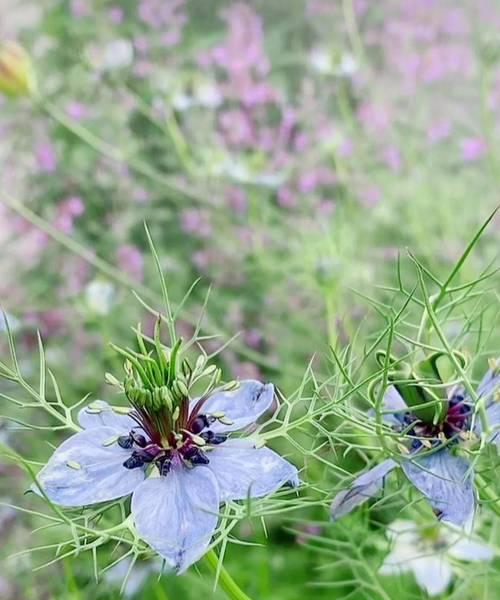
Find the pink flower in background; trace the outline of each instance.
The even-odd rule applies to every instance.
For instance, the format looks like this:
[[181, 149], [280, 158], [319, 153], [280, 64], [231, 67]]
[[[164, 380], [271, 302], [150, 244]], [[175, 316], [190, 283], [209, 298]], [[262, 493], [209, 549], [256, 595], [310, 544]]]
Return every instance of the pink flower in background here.
[[117, 259], [119, 267], [128, 274], [133, 279], [138, 282], [142, 282], [144, 275], [144, 259], [142, 254], [138, 248], [131, 244], [124, 244], [117, 249]]
[[153, 71], [153, 65], [151, 62], [144, 60], [139, 60], [134, 63], [133, 70], [134, 75], [140, 78], [145, 78], [151, 75]]
[[83, 214], [85, 209], [84, 205], [80, 197], [74, 196], [60, 203], [54, 223], [55, 227], [64, 233], [68, 234], [72, 233], [75, 219]]
[[57, 308], [36, 312], [26, 313], [24, 321], [26, 325], [31, 324], [38, 329], [43, 337], [50, 337], [62, 333], [64, 330], [67, 322], [66, 315], [63, 309]]
[[234, 146], [251, 146], [255, 140], [256, 136], [254, 125], [248, 113], [238, 109], [233, 109], [222, 112], [219, 118], [220, 125], [223, 132], [228, 143]]
[[402, 158], [399, 149], [395, 146], [392, 145], [385, 148], [383, 152], [383, 159], [386, 165], [394, 172], [400, 172], [402, 168], [403, 164]]
[[240, 215], [245, 213], [248, 207], [248, 202], [246, 194], [244, 190], [238, 187], [230, 187], [226, 192], [226, 201], [230, 208]]
[[332, 215], [335, 211], [335, 203], [331, 200], [321, 200], [318, 206], [318, 211], [319, 215], [328, 217]]
[[487, 144], [484, 139], [475, 137], [463, 139], [460, 145], [462, 158], [466, 162], [473, 162], [483, 157], [487, 153], [488, 149]]
[[248, 361], [244, 361], [242, 362], [237, 362], [233, 365], [232, 370], [237, 378], [242, 379], [252, 379], [263, 378], [262, 373], [257, 365]]
[[223, 43], [215, 47], [207, 53], [201, 53], [198, 58], [200, 65], [206, 66], [213, 64], [224, 71], [225, 79], [220, 91], [228, 98], [237, 100], [246, 106], [252, 108], [278, 101], [278, 93], [265, 79], [270, 69], [270, 64], [264, 49], [262, 20], [249, 4], [237, 2], [221, 11], [221, 17], [227, 24], [227, 35]]
[[132, 196], [133, 200], [139, 203], [143, 203], [148, 201], [150, 198], [148, 191], [144, 188], [143, 187], [139, 187], [133, 190]]
[[70, 259], [65, 260], [60, 270], [60, 272], [62, 283], [58, 290], [58, 297], [62, 299], [75, 297], [80, 293], [86, 284], [91, 274], [91, 268], [89, 263], [80, 257], [75, 256]]
[[289, 187], [282, 187], [278, 189], [277, 197], [277, 201], [280, 206], [287, 208], [293, 207], [297, 205], [297, 198], [296, 196]]
[[109, 8], [108, 15], [110, 19], [110, 20], [113, 24], [117, 25], [122, 23], [124, 18], [124, 13], [123, 8], [117, 5], [116, 5]]
[[363, 188], [362, 189], [359, 194], [359, 200], [365, 207], [370, 208], [376, 206], [380, 201], [382, 197], [381, 191], [379, 187], [375, 185], [371, 185]]
[[346, 138], [344, 139], [343, 139], [339, 146], [338, 151], [339, 156], [343, 158], [348, 158], [352, 156], [354, 152], [354, 142], [350, 139]]
[[451, 125], [449, 121], [438, 121], [430, 126], [427, 131], [427, 139], [430, 144], [434, 144], [442, 141], [449, 137], [451, 133], [452, 129]]
[[89, 16], [91, 12], [88, 0], [71, 0], [70, 6], [72, 14], [77, 18], [81, 18]]
[[35, 147], [35, 156], [38, 167], [40, 171], [50, 173], [56, 171], [57, 167], [57, 159], [54, 147], [50, 141], [46, 140], [37, 143]]
[[76, 101], [72, 101], [67, 104], [66, 108], [66, 112], [69, 117], [77, 121], [80, 121], [88, 117], [88, 109], [86, 105], [80, 102]]
[[198, 209], [191, 208], [189, 209], [185, 209], [180, 213], [181, 227], [185, 233], [195, 234], [201, 237], [209, 237], [212, 233], [212, 227], [210, 221], [209, 212]]
[[357, 115], [359, 120], [368, 132], [376, 133], [380, 133], [388, 129], [391, 124], [391, 120], [387, 107], [377, 105], [367, 102], [363, 102], [359, 107]]
[[304, 172], [300, 177], [298, 183], [298, 187], [301, 192], [305, 194], [314, 192], [318, 187], [332, 185], [336, 182], [336, 178], [334, 172], [328, 168], [320, 166]]
[[135, 36], [133, 40], [133, 44], [135, 49], [139, 54], [144, 55], [148, 53], [149, 49], [149, 42], [147, 37], [142, 35], [137, 35], [139, 36]]
[[322, 526], [315, 524], [304, 523], [306, 524], [299, 525], [298, 529], [299, 529], [300, 533], [297, 533], [296, 539], [296, 543], [301, 545], [306, 544], [309, 540], [311, 536], [320, 536], [322, 533]]
[[178, 43], [181, 39], [184, 26], [187, 21], [187, 16], [185, 12], [186, 0], [140, 0], [138, 7], [138, 14], [141, 21], [146, 24], [162, 33], [162, 43], [166, 46], [171, 46]]
[[257, 329], [251, 329], [244, 332], [244, 338], [245, 342], [249, 347], [253, 348], [257, 348], [261, 345], [263, 340], [263, 336], [261, 332]]

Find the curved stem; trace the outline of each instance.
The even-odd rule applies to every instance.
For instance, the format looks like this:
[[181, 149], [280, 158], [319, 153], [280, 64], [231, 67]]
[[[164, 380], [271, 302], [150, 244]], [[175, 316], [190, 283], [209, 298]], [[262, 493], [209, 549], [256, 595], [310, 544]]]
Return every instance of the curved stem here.
[[479, 490], [481, 499], [488, 503], [494, 512], [500, 517], [500, 499], [495, 492], [483, 477], [481, 474], [475, 474], [475, 480]]
[[213, 549], [207, 552], [204, 557], [205, 562], [213, 573], [218, 576], [218, 583], [220, 586], [231, 600], [252, 600], [249, 596], [243, 592], [231, 576], [222, 565], [219, 565], [219, 558]]

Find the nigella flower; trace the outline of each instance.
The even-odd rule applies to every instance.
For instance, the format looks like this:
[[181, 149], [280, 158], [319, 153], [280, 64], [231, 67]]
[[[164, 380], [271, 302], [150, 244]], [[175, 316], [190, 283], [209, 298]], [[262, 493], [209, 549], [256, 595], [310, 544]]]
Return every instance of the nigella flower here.
[[[250, 438], [231, 437], [231, 433], [250, 427], [270, 408], [274, 398], [274, 385], [251, 380], [242, 381], [236, 389], [217, 388], [197, 399], [189, 399], [188, 386], [192, 383], [195, 372], [183, 361], [184, 375], [176, 369], [173, 349], [169, 361], [160, 358], [156, 364], [159, 370], [148, 371], [151, 361], [137, 366], [137, 372], [128, 364], [124, 390], [133, 408], [113, 407], [98, 399], [79, 412], [79, 422], [83, 430], [61, 443], [38, 476], [38, 483], [51, 501], [68, 508], [109, 501], [132, 494], [131, 511], [137, 533], [178, 572], [182, 572], [204, 554], [217, 525], [220, 502], [260, 497], [270, 494], [285, 484], [298, 485], [297, 469], [270, 449], [256, 446]], [[146, 387], [150, 375], [165, 384], [158, 387]], [[213, 374], [215, 367], [206, 371]]]
[[495, 555], [492, 548], [480, 540], [464, 536], [463, 532], [455, 530], [448, 526], [437, 526], [429, 528], [420, 528], [414, 521], [397, 520], [390, 524], [387, 530], [387, 534], [392, 544], [392, 550], [386, 557], [378, 573], [384, 575], [393, 575], [405, 572], [412, 572], [418, 585], [431, 596], [439, 595], [446, 590], [454, 576], [454, 562], [459, 561], [491, 561]]
[[[401, 467], [407, 478], [423, 494], [440, 520], [462, 527], [471, 522], [475, 512], [476, 496], [473, 479], [474, 475], [472, 465], [464, 458], [455, 453], [462, 439], [470, 437], [474, 408], [472, 399], [466, 395], [462, 389], [456, 388], [450, 392], [447, 404], [447, 411], [440, 423], [435, 425], [423, 421], [410, 409], [394, 386], [389, 386], [385, 394], [383, 410], [385, 422], [396, 431], [405, 431], [410, 437], [412, 447], [397, 460], [388, 459], [377, 465], [354, 480], [350, 488], [337, 493], [331, 506], [332, 519], [338, 519], [380, 491], [387, 475], [397, 467]], [[500, 437], [494, 428], [500, 428], [500, 404], [498, 394], [500, 383], [500, 361], [492, 361], [492, 365], [477, 388], [477, 395], [484, 404], [489, 426], [493, 431], [487, 439], [491, 442], [500, 443]], [[481, 434], [481, 426], [476, 418], [475, 432]]]

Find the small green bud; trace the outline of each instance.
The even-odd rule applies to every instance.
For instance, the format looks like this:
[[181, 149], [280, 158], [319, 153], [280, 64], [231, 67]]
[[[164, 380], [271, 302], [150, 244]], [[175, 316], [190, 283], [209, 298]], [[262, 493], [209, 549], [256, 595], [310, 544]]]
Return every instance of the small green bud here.
[[35, 74], [32, 62], [28, 54], [20, 45], [13, 41], [8, 41], [0, 45], [0, 92], [12, 97], [29, 96], [33, 96], [36, 92], [37, 87]]
[[189, 392], [188, 388], [186, 384], [181, 378], [177, 378], [174, 384], [177, 388], [179, 392], [183, 397], [187, 397], [189, 396]]
[[121, 387], [122, 385], [120, 381], [113, 375], [111, 373], [107, 372], [105, 375], [105, 382], [109, 385], [116, 387]]
[[224, 385], [223, 390], [227, 392], [236, 390], [237, 389], [240, 387], [240, 382], [235, 380], [233, 380]]
[[180, 408], [177, 406], [176, 406], [173, 412], [172, 416], [172, 420], [174, 423], [179, 419], [180, 413]]
[[133, 376], [133, 366], [131, 362], [127, 359], [124, 363], [124, 370], [127, 375], [131, 377]]
[[198, 373], [202, 372], [204, 367], [206, 363], [206, 358], [204, 355], [200, 355], [196, 360], [194, 372], [198, 374]]
[[160, 388], [161, 392], [161, 397], [163, 404], [167, 406], [167, 408], [171, 411], [173, 407], [174, 402], [173, 397], [171, 392], [168, 388], [167, 386], [163, 386]]
[[132, 409], [128, 407], [116, 406], [112, 406], [112, 411], [120, 415], [129, 415], [132, 410]]
[[203, 371], [202, 376], [210, 376], [217, 370], [217, 366], [215, 365], [210, 365]]

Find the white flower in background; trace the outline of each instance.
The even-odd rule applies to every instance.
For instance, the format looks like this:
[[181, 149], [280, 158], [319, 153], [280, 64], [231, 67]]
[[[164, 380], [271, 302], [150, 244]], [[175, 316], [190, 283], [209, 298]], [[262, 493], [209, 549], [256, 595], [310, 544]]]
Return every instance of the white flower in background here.
[[177, 93], [172, 97], [172, 104], [175, 109], [182, 112], [194, 107], [215, 108], [219, 106], [222, 102], [222, 96], [219, 90], [213, 81], [208, 80], [193, 82], [192, 88], [188, 91], [184, 90]]
[[109, 313], [115, 300], [115, 288], [111, 283], [101, 280], [95, 279], [86, 286], [85, 293], [85, 300], [90, 310], [98, 315], [105, 315]]
[[359, 66], [355, 58], [352, 54], [348, 53], [343, 53], [340, 58], [340, 60], [336, 66], [336, 74], [339, 76], [348, 77], [352, 77], [358, 70]]
[[453, 578], [454, 572], [453, 566], [456, 561], [490, 561], [494, 556], [494, 550], [481, 540], [467, 536], [464, 532], [450, 526], [440, 525], [429, 528], [420, 528], [414, 521], [396, 520], [388, 527], [387, 532], [389, 538], [392, 542], [392, 550], [386, 557], [379, 571], [381, 575], [392, 575], [404, 572], [412, 572], [419, 587], [426, 591], [428, 595], [435, 596], [446, 590]]
[[132, 64], [134, 56], [133, 46], [129, 39], [122, 38], [118, 38], [107, 43], [106, 45], [97, 47], [93, 46], [87, 49], [86, 54], [89, 61], [94, 68], [98, 71], [111, 71], [128, 67]]
[[317, 47], [312, 49], [309, 55], [309, 61], [312, 68], [319, 73], [325, 75], [335, 75], [339, 77], [343, 77], [350, 78], [357, 72], [359, 67], [358, 63], [353, 55], [349, 53], [342, 53], [339, 57], [330, 49], [322, 47]]
[[131, 42], [126, 39], [115, 39], [107, 44], [104, 49], [103, 64], [104, 68], [108, 70], [112, 70], [130, 66], [133, 60], [133, 47]]
[[314, 70], [322, 74], [329, 74], [333, 72], [333, 66], [334, 68], [332, 53], [325, 48], [321, 47], [317, 47], [312, 49], [309, 55], [309, 61]]

